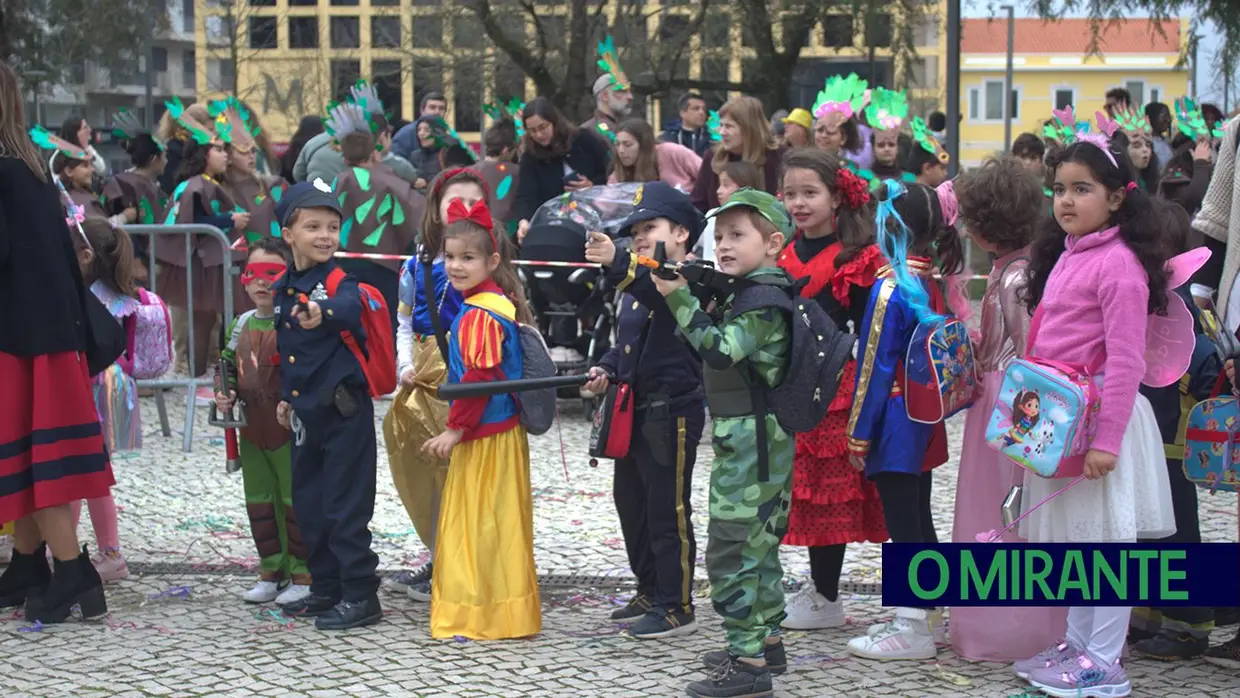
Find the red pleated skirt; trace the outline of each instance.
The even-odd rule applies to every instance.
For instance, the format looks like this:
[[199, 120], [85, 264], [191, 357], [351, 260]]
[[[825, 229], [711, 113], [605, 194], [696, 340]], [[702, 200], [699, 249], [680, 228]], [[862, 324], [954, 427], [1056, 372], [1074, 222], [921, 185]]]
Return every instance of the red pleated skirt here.
[[0, 522], [16, 521], [40, 509], [61, 505], [77, 500], [101, 497], [109, 492], [114, 480], [104, 442], [85, 357], [80, 354], [69, 352], [31, 357], [19, 357], [0, 352]]
[[855, 382], [856, 362], [851, 360], [845, 367], [836, 396], [830, 405], [826, 417], [813, 431], [796, 434], [791, 510], [788, 530], [782, 542], [792, 546], [822, 546], [861, 542], [882, 542], [888, 539], [882, 506], [875, 485], [865, 477], [864, 473], [853, 468], [848, 459], [846, 433]]

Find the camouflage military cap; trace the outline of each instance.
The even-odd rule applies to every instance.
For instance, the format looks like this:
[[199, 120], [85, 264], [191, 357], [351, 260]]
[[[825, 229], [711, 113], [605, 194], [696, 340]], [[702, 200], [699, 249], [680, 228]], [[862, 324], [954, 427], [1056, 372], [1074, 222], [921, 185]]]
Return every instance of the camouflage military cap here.
[[707, 218], [716, 217], [727, 211], [741, 207], [751, 208], [755, 210], [775, 226], [777, 230], [787, 235], [793, 231], [792, 223], [786, 209], [780, 200], [769, 193], [751, 188], [744, 188], [735, 192], [719, 207], [707, 215]]

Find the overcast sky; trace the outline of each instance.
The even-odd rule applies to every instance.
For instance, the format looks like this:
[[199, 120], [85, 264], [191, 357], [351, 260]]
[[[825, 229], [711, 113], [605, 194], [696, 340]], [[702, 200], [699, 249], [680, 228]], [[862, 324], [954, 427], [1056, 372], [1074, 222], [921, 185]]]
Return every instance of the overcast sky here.
[[[1222, 104], [1222, 89], [1221, 80], [1213, 77], [1207, 68], [1198, 71], [1201, 82], [1198, 88], [1199, 101], [1213, 101]], [[963, 12], [966, 17], [987, 17], [1000, 15], [1001, 11], [995, 9], [1004, 2], [985, 0], [963, 0]], [[1211, 57], [1221, 44], [1218, 31], [1214, 31], [1203, 32], [1203, 38], [1200, 43], [1198, 53], [1200, 66], [1208, 66], [1212, 63]], [[1016, 5], [1018, 17], [1036, 16], [1026, 9], [1026, 3], [1021, 0], [1014, 0], [1011, 4]], [[1233, 107], [1237, 96], [1232, 95]]]

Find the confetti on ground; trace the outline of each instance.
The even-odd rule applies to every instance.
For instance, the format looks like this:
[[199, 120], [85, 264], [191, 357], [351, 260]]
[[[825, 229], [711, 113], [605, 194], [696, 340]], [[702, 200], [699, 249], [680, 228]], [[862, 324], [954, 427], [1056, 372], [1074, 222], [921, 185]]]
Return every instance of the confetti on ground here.
[[969, 678], [957, 673], [945, 670], [942, 665], [936, 662], [933, 674], [935, 677], [954, 685], [959, 686], [971, 686], [973, 682]]
[[18, 632], [29, 633], [42, 632], [45, 626], [41, 622], [36, 620], [34, 624], [19, 628], [18, 627]]
[[454, 641], [459, 644], [467, 644], [471, 642], [469, 638], [459, 635], [454, 635]]
[[155, 600], [163, 598], [167, 598], [188, 599], [192, 592], [192, 587], [188, 586], [176, 586], [164, 591], [154, 594], [148, 595], [148, 600]]

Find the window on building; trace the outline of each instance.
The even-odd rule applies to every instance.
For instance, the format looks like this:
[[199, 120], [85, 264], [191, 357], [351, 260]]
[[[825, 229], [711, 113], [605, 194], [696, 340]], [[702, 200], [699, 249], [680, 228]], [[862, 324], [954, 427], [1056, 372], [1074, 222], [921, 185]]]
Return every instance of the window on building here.
[[442, 0], [412, 0], [411, 4], [414, 6], [442, 6]]
[[207, 89], [211, 91], [231, 91], [235, 89], [235, 65], [229, 60], [207, 59], [207, 76], [208, 84]]
[[690, 17], [680, 14], [676, 14], [664, 13], [658, 28], [658, 36], [661, 41], [672, 41], [681, 37], [689, 26]]
[[273, 7], [277, 5], [277, 0], [248, 0], [248, 4], [253, 7]]
[[358, 17], [347, 17], [333, 16], [330, 21], [331, 47], [337, 49], [351, 49], [360, 48], [361, 43], [360, 28], [360, 21]]
[[730, 35], [731, 15], [725, 12], [712, 11], [708, 13], [704, 19], [701, 30], [701, 44], [704, 49], [730, 49]]
[[442, 48], [443, 34], [442, 17], [437, 15], [424, 16], [418, 15], [413, 17], [413, 31], [412, 42], [414, 48]]
[[453, 44], [456, 48], [467, 49], [482, 49], [485, 39], [485, 33], [480, 23], [474, 15], [470, 14], [453, 17]]
[[476, 61], [461, 61], [454, 67], [453, 74], [454, 87], [453, 104], [454, 128], [459, 132], [476, 132], [481, 130], [483, 85], [483, 72], [481, 64]]
[[851, 15], [831, 13], [824, 16], [822, 23], [824, 34], [823, 46], [835, 48], [850, 47], [854, 45], [854, 19]]
[[400, 5], [400, 0], [371, 0], [369, 4], [373, 7], [392, 7]]
[[918, 19], [914, 29], [913, 39], [915, 47], [937, 47], [939, 39], [939, 18], [937, 13], [928, 13]]
[[377, 15], [371, 17], [371, 46], [375, 48], [400, 48], [402, 35], [401, 17], [394, 15]]
[[1150, 87], [1149, 90], [1148, 103], [1154, 103], [1161, 102], [1161, 88]]
[[862, 18], [866, 26], [866, 46], [883, 48], [891, 46], [894, 32], [892, 15], [876, 12]]
[[[973, 121], [1004, 121], [1003, 105], [1004, 81], [1000, 80], [989, 80], [983, 82], [982, 86], [970, 88], [969, 93], [969, 119]], [[1010, 96], [1010, 107], [1013, 121], [1019, 120], [1020, 116], [1019, 110], [1020, 96], [1019, 88], [1014, 87]]]
[[440, 59], [414, 57], [412, 69], [413, 74], [414, 104], [415, 110], [420, 110], [421, 104], [427, 93], [434, 92], [444, 93], [443, 79], [444, 73], [444, 62]]
[[318, 18], [314, 16], [293, 16], [288, 19], [289, 49], [317, 49], [319, 45], [319, 31]]
[[278, 49], [278, 19], [274, 17], [253, 16], [248, 18], [249, 40], [250, 49]]
[[182, 31], [192, 34], [195, 30], [195, 0], [182, 0], [181, 16], [182, 22]]
[[1054, 109], [1063, 109], [1068, 106], [1075, 104], [1076, 98], [1075, 94], [1076, 92], [1074, 88], [1055, 88], [1053, 96]]
[[151, 69], [158, 73], [164, 73], [168, 72], [168, 49], [161, 46], [153, 46], [151, 49]]
[[330, 4], [333, 6], [347, 6], [351, 7], [360, 5], [359, 0], [330, 0]]
[[182, 52], [182, 86], [187, 89], [196, 89], [197, 75], [196, 52], [192, 49], [187, 49]]
[[1125, 82], [1124, 86], [1131, 95], [1134, 107], [1139, 107], [1145, 103], [1145, 85], [1144, 81], [1138, 81], [1130, 80]]
[[928, 89], [938, 88], [938, 56], [926, 56], [913, 59], [910, 65], [910, 78], [914, 87]]
[[330, 74], [332, 95], [334, 100], [343, 100], [348, 97], [350, 88], [354, 86], [361, 77], [361, 63], [357, 60], [331, 60], [330, 65]]
[[299, 6], [308, 6], [310, 7], [317, 6], [319, 0], [288, 0], [288, 5], [292, 7]]
[[385, 111], [390, 114], [399, 115], [403, 108], [403, 87], [404, 83], [400, 60], [373, 60], [372, 66], [371, 82], [375, 89]]

